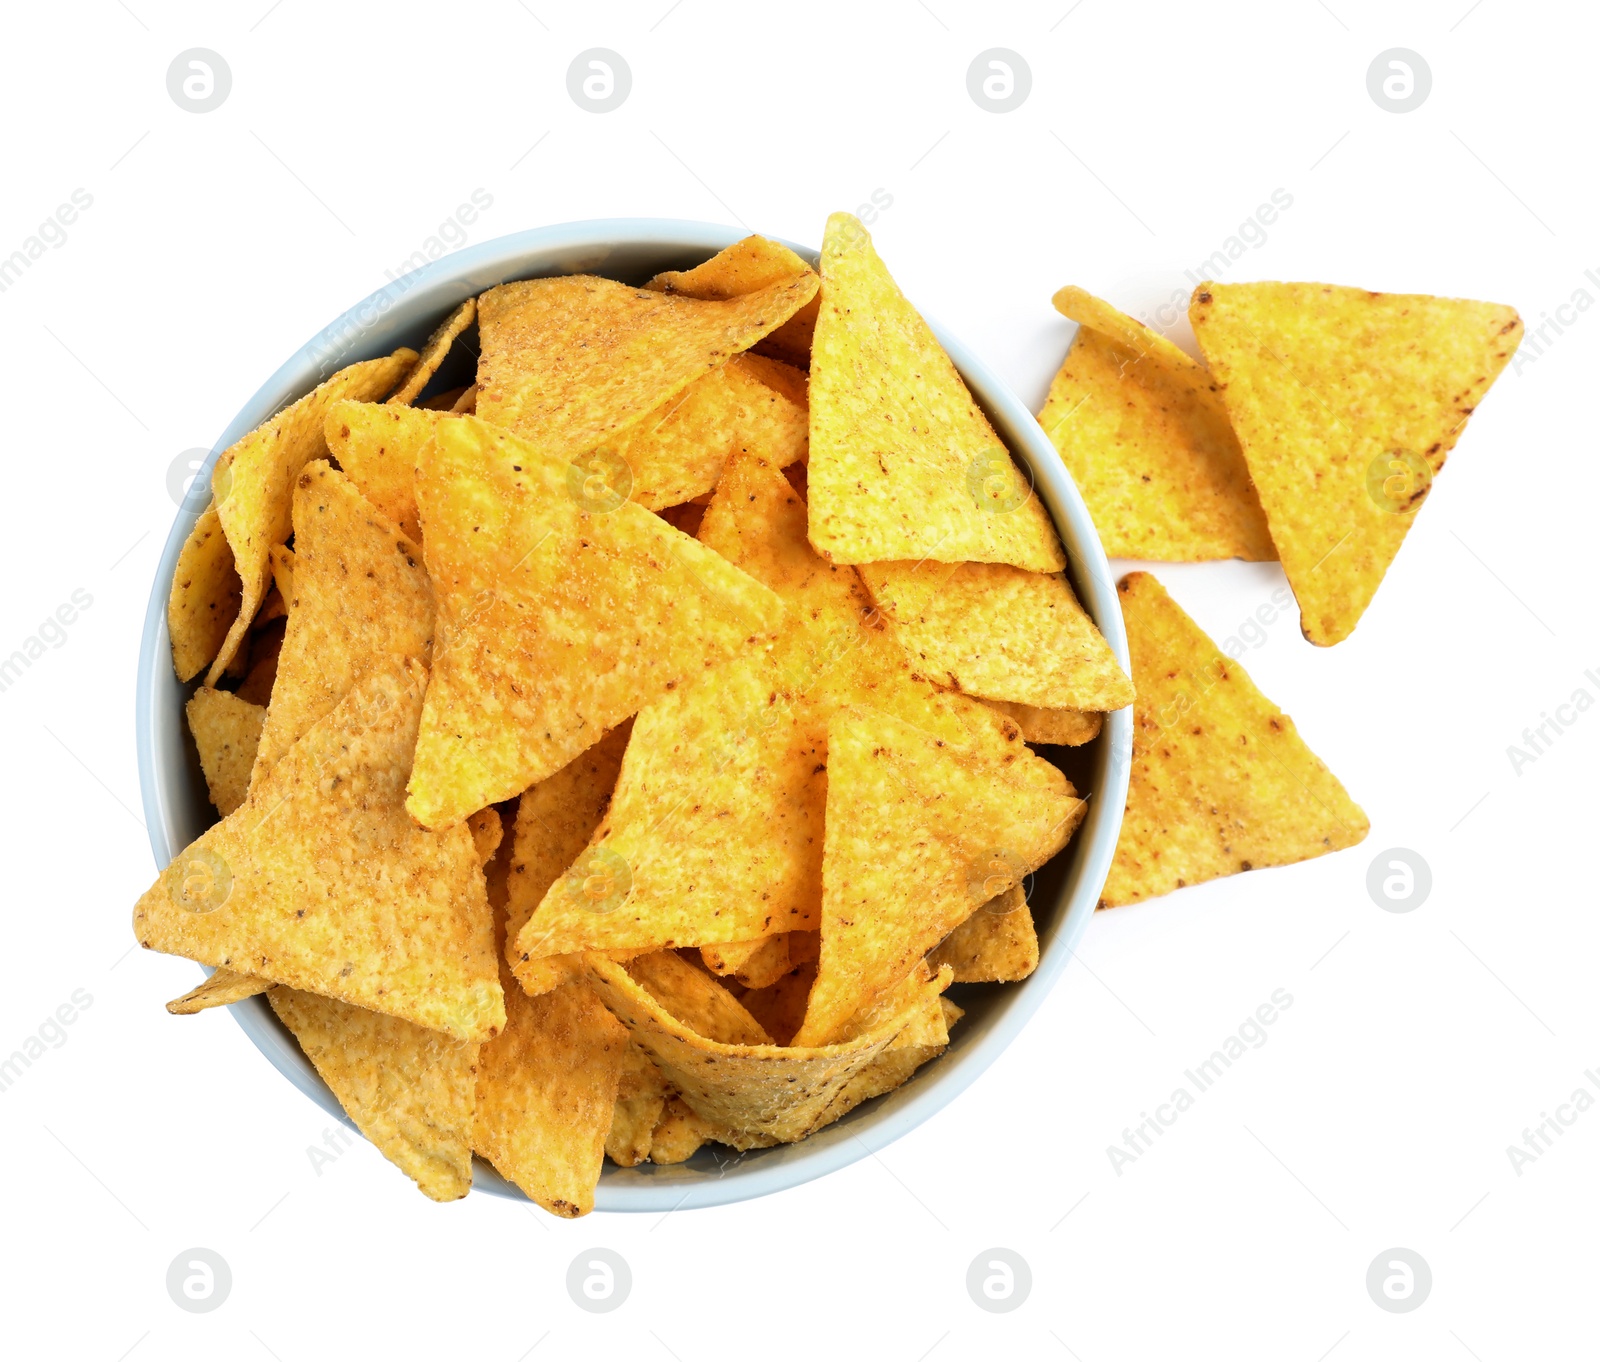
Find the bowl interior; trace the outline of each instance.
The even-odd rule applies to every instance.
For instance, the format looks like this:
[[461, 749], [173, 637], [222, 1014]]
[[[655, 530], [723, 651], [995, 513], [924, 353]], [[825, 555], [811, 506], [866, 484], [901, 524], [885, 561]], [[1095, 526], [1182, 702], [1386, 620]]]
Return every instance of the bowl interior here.
[[[180, 548], [206, 503], [215, 455], [346, 364], [388, 353], [401, 344], [417, 348], [460, 300], [507, 280], [584, 272], [640, 284], [658, 271], [692, 267], [745, 234], [726, 226], [668, 220], [626, 219], [567, 224], [506, 236], [456, 252], [392, 282], [325, 327], [270, 378], [222, 433], [175, 520], [152, 587], [139, 659], [136, 723], [142, 796], [153, 852], [160, 868], [216, 820], [182, 710], [196, 683], [180, 685], [171, 667], [165, 608]], [[1099, 739], [1080, 749], [1045, 749], [1091, 799], [1085, 823], [1064, 852], [1032, 878], [1028, 896], [1040, 938], [1041, 966], [1021, 985], [956, 985], [950, 995], [966, 1012], [946, 1052], [894, 1092], [869, 1102], [801, 1143], [741, 1154], [708, 1145], [683, 1165], [622, 1168], [606, 1163], [596, 1194], [597, 1210], [664, 1211], [747, 1199], [803, 1183], [880, 1149], [948, 1103], [978, 1075], [1030, 1017], [1061, 973], [1097, 902], [1115, 847], [1128, 783], [1132, 730], [1131, 709], [1110, 715]], [[1030, 474], [1065, 543], [1073, 587], [1126, 669], [1129, 656], [1115, 588], [1090, 518], [1053, 448], [1025, 406], [972, 354], [935, 324], [935, 332], [1002, 438]], [[231, 1007], [250, 1039], [285, 1077], [332, 1115], [355, 1128], [262, 996]], [[456, 354], [434, 378], [430, 391], [471, 382], [471, 356]], [[479, 1159], [473, 1183], [482, 1191], [516, 1197], [523, 1195]], [[786, 242], [814, 264], [816, 251]]]

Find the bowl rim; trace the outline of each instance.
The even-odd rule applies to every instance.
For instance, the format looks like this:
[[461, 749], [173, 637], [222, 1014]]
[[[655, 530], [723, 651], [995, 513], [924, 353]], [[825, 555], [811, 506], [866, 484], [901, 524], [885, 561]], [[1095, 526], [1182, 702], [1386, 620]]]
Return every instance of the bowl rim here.
[[[182, 702], [174, 708], [157, 692], [174, 687], [165, 611], [179, 551], [204, 507], [212, 466], [220, 452], [347, 363], [392, 351], [403, 334], [425, 335], [457, 303], [505, 280], [603, 270], [605, 253], [638, 249], [705, 258], [751, 233], [727, 225], [676, 219], [615, 218], [566, 222], [501, 236], [449, 253], [391, 281], [339, 315], [290, 356], [241, 408], [216, 441], [180, 505], [157, 567], [142, 632], [137, 674], [135, 728], [141, 796], [151, 847], [159, 870], [178, 852], [175, 803], [180, 776], [163, 755], [182, 743]], [[607, 1161], [595, 1193], [596, 1211], [667, 1212], [752, 1199], [800, 1185], [876, 1153], [950, 1103], [983, 1073], [1036, 1013], [1059, 979], [1097, 905], [1116, 848], [1131, 769], [1132, 707], [1111, 713], [1093, 744], [1089, 812], [1067, 851], [1071, 859], [1037, 969], [1028, 979], [1011, 985], [978, 1034], [964, 1037], [900, 1088], [864, 1105], [800, 1143], [704, 1163], [709, 1145], [689, 1164], [618, 1169]], [[1116, 586], [1096, 531], [1067, 470], [1031, 412], [980, 358], [923, 312], [938, 340], [1012, 452], [1030, 473], [1062, 540], [1077, 595], [1126, 671], [1131, 666]], [[285, 1078], [348, 1128], [357, 1129], [260, 995], [228, 1008], [252, 1042]], [[475, 1158], [474, 1188], [523, 1200], [524, 1194]], [[774, 236], [815, 266], [818, 251]]]

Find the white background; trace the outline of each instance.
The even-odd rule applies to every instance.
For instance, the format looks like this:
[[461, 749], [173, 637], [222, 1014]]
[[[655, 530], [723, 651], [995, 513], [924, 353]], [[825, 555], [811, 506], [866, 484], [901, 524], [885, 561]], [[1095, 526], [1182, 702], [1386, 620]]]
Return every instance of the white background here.
[[[197, 981], [193, 964], [130, 950], [129, 908], [155, 872], [141, 819], [133, 743], [133, 669], [150, 580], [174, 510], [166, 475], [176, 455], [210, 443], [265, 376], [328, 320], [373, 289], [477, 188], [494, 197], [472, 240], [572, 218], [654, 215], [728, 221], [815, 244], [828, 211], [892, 196], [872, 231], [904, 289], [1037, 404], [1070, 334], [1048, 297], [1072, 281], [1136, 312], [1162, 300], [1278, 188], [1294, 203], [1225, 277], [1311, 279], [1515, 303], [1531, 326], [1581, 288], [1600, 299], [1593, 154], [1595, 19], [1577, 6], [1293, 0], [1229, 5], [879, 1], [788, 6], [661, 0], [604, 6], [494, 0], [438, 6], [89, 1], [8, 9], [0, 72], [6, 148], [0, 255], [81, 187], [94, 204], [0, 299], [0, 368], [6, 384], [0, 652], [9, 653], [79, 587], [94, 604], [0, 700], [7, 888], [0, 970], [0, 1054], [83, 988], [94, 1002], [0, 1100], [6, 1192], [0, 1250], [0, 1350], [14, 1357], [316, 1359], [343, 1356], [543, 1358], [1028, 1358], [1517, 1359], [1591, 1355], [1600, 1111], [1588, 1111], [1519, 1175], [1505, 1151], [1597, 1071], [1594, 771], [1600, 711], [1591, 711], [1518, 775], [1506, 748], [1600, 669], [1591, 570], [1600, 313], [1590, 311], [1496, 387], [1472, 422], [1359, 630], [1337, 649], [1313, 650], [1286, 616], [1242, 660], [1372, 817], [1363, 847], [1098, 915], [1061, 983], [1027, 1031], [969, 1092], [880, 1156], [790, 1193], [725, 1209], [563, 1223], [501, 1199], [431, 1205], [364, 1143], [317, 1172], [306, 1153], [331, 1123], [272, 1071], [226, 1014], [171, 1019], [160, 1004]], [[1106, 1151], [1277, 988], [1295, 999], [1268, 1037], [1120, 1176]], [[1282, 584], [1276, 564], [1160, 568], [1175, 597], [1221, 642]], [[571, 1258], [596, 1244], [626, 1256], [633, 1296], [605, 1317], [580, 1312], [563, 1285]], [[231, 1264], [232, 1296], [211, 1315], [180, 1312], [163, 1285], [169, 1261], [198, 1245]], [[1031, 1264], [1032, 1296], [1013, 1314], [980, 1312], [964, 1289], [969, 1262], [999, 1245]], [[1396, 845], [1427, 859], [1434, 890], [1414, 913], [1380, 912], [1364, 888], [1369, 863]], [[1384, 1313], [1365, 1290], [1368, 1263], [1394, 1245], [1427, 1259], [1433, 1293], [1413, 1314]], [[580, 110], [565, 88], [572, 56], [599, 45], [626, 57], [634, 89], [615, 113]], [[200, 45], [226, 57], [234, 88], [215, 113], [181, 111], [164, 84], [172, 57]], [[1372, 57], [1400, 45], [1426, 57], [1434, 88], [1415, 113], [1383, 112], [1365, 89]], [[1023, 54], [1034, 88], [1015, 113], [982, 111], [965, 89], [968, 63], [991, 46]]]

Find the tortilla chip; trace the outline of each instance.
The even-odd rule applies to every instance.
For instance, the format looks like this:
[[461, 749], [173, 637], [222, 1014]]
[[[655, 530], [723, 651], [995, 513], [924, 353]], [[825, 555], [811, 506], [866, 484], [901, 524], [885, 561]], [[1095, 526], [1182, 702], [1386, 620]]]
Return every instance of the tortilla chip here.
[[452, 412], [458, 402], [462, 401], [474, 385], [464, 385], [456, 388], [442, 391], [415, 402], [414, 407], [419, 410], [430, 410], [442, 412]]
[[[268, 593], [257, 613], [254, 625], [258, 628], [276, 619], [284, 618], [288, 612], [285, 599], [274, 584], [268, 588]], [[241, 649], [235, 660], [243, 656], [245, 650]]]
[[823, 288], [810, 377], [810, 457], [807, 470], [811, 544], [825, 557], [840, 563], [870, 563], [902, 559], [999, 562], [1038, 572], [1060, 571], [1066, 562], [1048, 514], [927, 325], [890, 278], [859, 220], [838, 212], [829, 218], [822, 253]]
[[836, 1120], [863, 1103], [897, 1088], [909, 1080], [918, 1068], [947, 1049], [949, 1027], [964, 1014], [961, 1008], [943, 997], [928, 998], [914, 1018], [888, 1047], [848, 1080], [829, 1109], [828, 1120]]
[[[663, 272], [650, 280], [645, 288], [710, 301], [742, 296], [784, 281], [813, 274], [806, 262], [784, 245], [760, 236], [748, 236], [691, 270]], [[819, 300], [814, 296], [788, 320], [757, 344], [763, 353], [792, 365], [804, 366], [808, 363]]]
[[417, 398], [444, 360], [455, 341], [476, 318], [476, 298], [468, 297], [437, 328], [426, 343], [416, 363], [401, 386], [387, 401], [391, 404], [410, 404]]
[[715, 974], [735, 977], [745, 988], [756, 989], [767, 987], [792, 970], [797, 962], [790, 958], [790, 937], [797, 934], [785, 932], [771, 935], [749, 942], [707, 946], [702, 948], [701, 956], [705, 966]]
[[490, 807], [471, 815], [467, 821], [481, 865], [486, 868], [494, 857], [501, 843], [504, 830], [498, 811]]
[[[802, 1024], [810, 990], [816, 976], [816, 961], [815, 956], [768, 986], [746, 992], [739, 1001], [779, 1046], [787, 1046]], [[814, 938], [820, 935], [812, 933], [795, 933], [790, 936]]]
[[1329, 646], [1348, 636], [1369, 604], [1432, 484], [1470, 416], [1517, 348], [1523, 325], [1514, 308], [1486, 303], [1301, 283], [1205, 284], [1197, 288], [1189, 311], [1195, 334], [1218, 382], [1289, 581], [1301, 608], [1301, 630], [1313, 644]]
[[743, 368], [782, 395], [788, 403], [807, 412], [809, 408], [808, 386], [810, 377], [805, 369], [752, 351], [743, 355]]
[[240, 613], [242, 587], [215, 503], [202, 512], [179, 554], [168, 604], [167, 619], [175, 671], [180, 682], [188, 682], [212, 661]]
[[251, 635], [249, 664], [246, 676], [233, 693], [239, 698], [264, 708], [268, 707], [276, 678], [277, 665], [285, 632], [284, 624], [275, 623], [255, 632]]
[[1078, 602], [1063, 574], [1032, 573], [1001, 564], [972, 563], [958, 564], [898, 562], [861, 565], [860, 572], [898, 640], [928, 679], [986, 699], [1006, 700], [1042, 708], [1111, 711], [1133, 702], [1133, 687], [1095, 625]]
[[723, 986], [702, 969], [694, 965], [672, 950], [643, 955], [624, 966], [630, 975], [651, 994], [661, 1007], [699, 1036], [731, 1045], [767, 1045], [773, 1042], [761, 1026]]
[[622, 965], [593, 953], [586, 960], [596, 990], [695, 1114], [726, 1129], [717, 1137], [741, 1150], [801, 1139], [829, 1119], [829, 1106], [850, 1078], [886, 1048], [915, 1017], [929, 992], [937, 994], [948, 981], [948, 972], [934, 979], [911, 981], [896, 995], [901, 1007], [847, 1042], [819, 1049], [726, 1044], [704, 1038], [672, 1016]]
[[517, 944], [523, 928], [555, 880], [572, 865], [590, 841], [609, 804], [633, 726], [630, 718], [561, 769], [524, 792], [519, 800], [510, 875], [507, 917], [507, 960], [520, 985], [533, 997], [583, 976], [581, 955], [530, 958]]
[[1278, 557], [1225, 408], [1205, 368], [1164, 337], [1078, 289], [1068, 287], [1054, 295], [1057, 309], [1080, 325], [1038, 417], [1083, 496], [1107, 555], [1161, 561], [1195, 561], [1230, 558], [1267, 562]]
[[325, 423], [325, 436], [331, 455], [368, 501], [394, 523], [416, 544], [422, 540], [415, 493], [415, 468], [420, 449], [435, 433], [439, 421], [450, 413], [368, 402], [343, 401], [330, 406]]
[[507, 1023], [503, 1034], [483, 1046], [479, 1058], [473, 1147], [531, 1199], [555, 1215], [571, 1218], [590, 1212], [628, 1048], [628, 1033], [616, 1023], [585, 983], [573, 983], [532, 999], [506, 982]]
[[142, 945], [327, 995], [471, 1040], [485, 1040], [505, 1023], [490, 914], [472, 837], [464, 826], [438, 833], [418, 828], [404, 811], [403, 790], [416, 738], [426, 674], [415, 661], [405, 660], [365, 676], [331, 714], [320, 720], [255, 784], [244, 804], [176, 857], [134, 909], [134, 932]]
[[263, 707], [238, 698], [235, 694], [202, 687], [193, 694], [185, 707], [190, 730], [194, 737], [211, 799], [220, 814], [227, 816], [243, 803], [248, 790], [250, 774], [266, 715]]
[[583, 463], [602, 473], [613, 490], [652, 510], [676, 506], [713, 491], [729, 453], [742, 445], [754, 447], [781, 466], [805, 459], [808, 442], [807, 408], [793, 402], [758, 376], [755, 357], [736, 354], [725, 364], [691, 384], [670, 401], [633, 425], [622, 438], [602, 444]]
[[201, 984], [182, 996], [167, 1003], [166, 1010], [173, 1015], [192, 1015], [214, 1007], [230, 1005], [266, 991], [273, 986], [270, 981], [222, 968], [216, 970]]
[[704, 1144], [727, 1135], [726, 1127], [700, 1116], [677, 1095], [672, 1095], [664, 1104], [652, 1134], [649, 1150], [650, 1161], [658, 1165], [669, 1165], [685, 1162]]
[[462, 1198], [470, 1191], [475, 1075], [480, 1046], [400, 1019], [309, 993], [279, 986], [269, 990], [268, 1001], [361, 1132], [392, 1163], [413, 1179], [424, 1194], [437, 1202]]
[[1101, 712], [1042, 708], [1005, 701], [991, 700], [984, 702], [1017, 723], [1026, 742], [1037, 744], [1075, 746], [1084, 745], [1098, 737], [1102, 729], [1104, 716]]
[[292, 602], [294, 598], [293, 577], [294, 563], [294, 552], [284, 545], [274, 545], [269, 552], [269, 569], [275, 587], [286, 604]]
[[293, 508], [296, 555], [294, 581], [295, 604], [286, 629], [252, 780], [258, 782], [313, 723], [330, 713], [349, 692], [358, 674], [375, 663], [409, 657], [427, 665], [433, 630], [432, 593], [419, 548], [357, 491], [351, 480], [322, 460], [307, 463], [296, 479]]
[[782, 604], [771, 592], [638, 505], [601, 500], [590, 510], [576, 469], [473, 416], [442, 420], [436, 440], [422, 451], [418, 483], [427, 565], [438, 597], [439, 634], [407, 808], [426, 827], [448, 827], [479, 807], [513, 796], [553, 773], [638, 708], [739, 650], [760, 645], [782, 619]]
[[653, 1134], [671, 1091], [647, 1053], [630, 1041], [625, 1052], [610, 1131], [605, 1140], [605, 1154], [620, 1167], [634, 1167], [651, 1155]]
[[844, 1034], [851, 1021], [877, 1004], [921, 958], [980, 905], [1011, 887], [1063, 848], [1086, 809], [1060, 770], [1028, 752], [1001, 763], [959, 751], [899, 719], [864, 708], [841, 712], [829, 726], [827, 805], [821, 952], [818, 974], [795, 1045], [828, 1044]]
[[491, 289], [479, 299], [481, 352], [478, 373], [477, 415], [526, 439], [543, 454], [571, 459], [617, 437], [703, 376], [768, 334], [816, 294], [817, 279], [809, 270], [729, 301], [706, 302], [642, 290], [588, 275], [519, 281]]
[[1361, 842], [1369, 822], [1335, 777], [1298, 736], [1292, 720], [1260, 693], [1237, 661], [1225, 658], [1152, 576], [1134, 572], [1119, 584], [1139, 695], [1134, 707], [1134, 750], [1128, 801], [1115, 856], [1101, 899], [1103, 906], [1118, 906], [1240, 871], [1301, 861]]
[[1019, 883], [983, 905], [957, 927], [927, 956], [931, 968], [946, 964], [952, 968], [955, 983], [996, 982], [1017, 982], [1031, 975], [1038, 966], [1039, 954], [1037, 934], [1023, 888]]
[[208, 672], [206, 684], [214, 686], [238, 649], [266, 591], [272, 546], [284, 544], [291, 530], [291, 503], [295, 480], [305, 464], [328, 453], [323, 431], [327, 409], [342, 398], [373, 399], [385, 396], [416, 359], [416, 352], [404, 348], [387, 357], [347, 366], [223, 452], [214, 466], [211, 486], [242, 585], [242, 606]]
[[479, 386], [475, 383], [465, 389], [449, 409], [452, 414], [474, 414], [476, 410]]

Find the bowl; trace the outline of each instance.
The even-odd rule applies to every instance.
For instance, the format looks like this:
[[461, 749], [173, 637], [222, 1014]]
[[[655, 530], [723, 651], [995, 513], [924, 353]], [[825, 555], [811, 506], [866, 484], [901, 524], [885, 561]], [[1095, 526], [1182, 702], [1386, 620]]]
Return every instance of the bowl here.
[[[136, 696], [136, 731], [142, 800], [156, 865], [161, 868], [216, 820], [185, 723], [184, 705], [195, 684], [179, 684], [171, 664], [165, 610], [179, 552], [207, 500], [212, 462], [221, 451], [346, 364], [421, 345], [444, 316], [465, 298], [511, 279], [595, 272], [636, 284], [663, 270], [690, 268], [746, 234], [729, 226], [663, 219], [611, 219], [562, 224], [501, 237], [457, 251], [394, 280], [328, 324], [269, 378], [221, 434], [174, 521], [155, 577], [142, 636]], [[1040, 941], [1040, 967], [1020, 985], [957, 985], [950, 995], [967, 1011], [944, 1055], [921, 1068], [908, 1082], [797, 1144], [739, 1153], [707, 1145], [685, 1164], [622, 1169], [606, 1163], [595, 1195], [596, 1210], [659, 1212], [742, 1201], [802, 1184], [880, 1150], [956, 1098], [1016, 1036], [1058, 980], [1098, 901], [1118, 837], [1131, 763], [1132, 713], [1127, 709], [1110, 715], [1100, 737], [1082, 749], [1052, 749], [1080, 788], [1092, 792], [1086, 820], [1066, 850], [1031, 879], [1030, 898]], [[1030, 412], [974, 354], [935, 324], [935, 333], [1002, 438], [1028, 471], [1064, 542], [1074, 588], [1125, 669], [1129, 658], [1117, 594], [1093, 524], [1064, 466]], [[281, 1074], [328, 1113], [355, 1128], [262, 996], [231, 1008], [243, 1031]], [[478, 1159], [473, 1186], [489, 1193], [520, 1198], [522, 1194]], [[430, 386], [440, 390], [471, 377], [453, 377], [448, 363]], [[815, 265], [817, 251], [786, 243]]]

